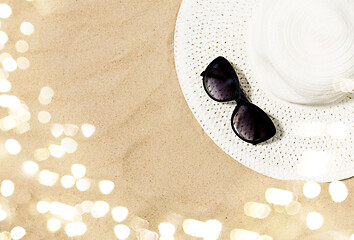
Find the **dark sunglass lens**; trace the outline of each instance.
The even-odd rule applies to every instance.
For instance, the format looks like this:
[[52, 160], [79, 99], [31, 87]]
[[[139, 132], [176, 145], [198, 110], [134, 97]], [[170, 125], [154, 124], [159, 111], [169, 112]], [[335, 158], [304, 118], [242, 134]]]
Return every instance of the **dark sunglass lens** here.
[[239, 136], [245, 140], [255, 144], [261, 142], [265, 141], [269, 139], [274, 136], [276, 131], [273, 123], [266, 113], [262, 110], [256, 106], [250, 103], [244, 103], [246, 104], [241, 104], [237, 106], [234, 112], [232, 119], [232, 123], [234, 131], [236, 131]]
[[226, 101], [235, 100], [236, 98], [237, 87], [234, 81], [234, 76], [232, 67], [225, 59], [218, 61], [216, 59], [215, 63], [210, 69], [202, 74], [204, 77], [204, 85], [206, 90], [211, 97], [217, 100], [222, 101]]

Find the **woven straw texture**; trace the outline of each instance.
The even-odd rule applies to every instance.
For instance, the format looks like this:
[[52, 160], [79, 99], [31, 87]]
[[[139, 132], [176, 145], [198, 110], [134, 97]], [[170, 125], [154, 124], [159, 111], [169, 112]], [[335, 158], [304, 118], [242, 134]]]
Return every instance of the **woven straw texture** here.
[[[296, 105], [280, 100], [264, 89], [258, 78], [254, 74], [247, 48], [247, 34], [249, 23], [252, 18], [252, 12], [259, 2], [252, 0], [184, 0], [181, 5], [177, 20], [175, 34], [175, 61], [179, 82], [186, 100], [194, 115], [204, 130], [220, 148], [240, 163], [260, 173], [277, 179], [292, 180], [314, 180], [320, 182], [326, 182], [348, 178], [354, 176], [353, 143], [353, 103], [351, 95], [334, 104], [319, 106]], [[255, 146], [244, 142], [237, 137], [233, 132], [230, 125], [230, 119], [236, 103], [218, 103], [209, 98], [204, 91], [200, 74], [213, 59], [220, 55], [226, 57], [233, 65], [239, 77], [242, 88], [251, 101], [265, 111], [271, 117], [277, 128], [277, 135], [267, 142]]]

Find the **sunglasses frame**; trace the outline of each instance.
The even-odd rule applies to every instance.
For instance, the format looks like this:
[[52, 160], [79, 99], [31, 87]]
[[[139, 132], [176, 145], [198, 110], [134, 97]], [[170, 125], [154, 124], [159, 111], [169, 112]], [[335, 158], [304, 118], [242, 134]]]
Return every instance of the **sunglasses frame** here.
[[[220, 102], [225, 102], [236, 101], [237, 104], [231, 116], [231, 125], [232, 129], [237, 136], [242, 140], [248, 143], [255, 145], [257, 144], [268, 140], [274, 136], [276, 132], [276, 130], [273, 123], [274, 130], [273, 133], [269, 135], [270, 136], [266, 138], [253, 141], [252, 140], [248, 140], [239, 135], [235, 128], [234, 129], [233, 119], [239, 108], [243, 105], [247, 106], [247, 107], [255, 109], [262, 112], [267, 115], [267, 116], [271, 122], [269, 117], [264, 111], [254, 104], [253, 104], [247, 99], [240, 86], [239, 79], [234, 68], [232, 66], [230, 62], [225, 58], [221, 56], [220, 56], [216, 58], [207, 66], [206, 70], [201, 73], [201, 75], [203, 78], [203, 86], [205, 91], [210, 98], [215, 101]], [[216, 64], [221, 62], [225, 63], [224, 64], [228, 69], [232, 75], [233, 80], [236, 85], [236, 95], [237, 97], [232, 99], [220, 100], [214, 98], [209, 92], [206, 85], [206, 81], [205, 79], [209, 72], [213, 67]]]

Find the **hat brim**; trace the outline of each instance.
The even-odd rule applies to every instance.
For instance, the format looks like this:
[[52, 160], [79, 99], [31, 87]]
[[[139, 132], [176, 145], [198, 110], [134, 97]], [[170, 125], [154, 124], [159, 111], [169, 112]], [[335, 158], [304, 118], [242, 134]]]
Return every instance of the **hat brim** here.
[[[327, 105], [315, 106], [296, 105], [278, 99], [265, 90], [254, 71], [247, 46], [247, 32], [253, 9], [257, 5], [257, 1], [239, 0], [240, 1], [226, 0], [203, 1], [191, 0], [184, 0], [181, 5], [176, 24], [174, 48], [176, 69], [180, 85], [185, 98], [194, 115], [204, 130], [215, 143], [224, 151], [240, 163], [260, 173], [277, 179], [290, 180], [312, 180], [320, 182], [326, 182], [348, 178], [354, 176], [353, 143], [353, 104], [351, 96], [347, 96], [339, 102]], [[237, 103], [218, 103], [209, 98], [205, 92], [200, 74], [213, 59], [220, 55], [225, 57], [233, 64], [240, 79], [241, 86], [246, 94], [254, 104], [266, 111], [271, 117], [277, 128], [277, 134], [271, 139], [259, 145], [254, 145], [244, 142], [233, 133], [230, 124], [230, 117]], [[336, 134], [337, 130], [344, 133]]]

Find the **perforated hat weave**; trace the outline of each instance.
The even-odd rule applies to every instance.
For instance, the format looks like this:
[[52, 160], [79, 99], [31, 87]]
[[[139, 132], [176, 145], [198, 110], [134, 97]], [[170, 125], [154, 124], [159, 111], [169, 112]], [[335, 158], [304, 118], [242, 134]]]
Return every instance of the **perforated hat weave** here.
[[[321, 182], [326, 182], [348, 178], [354, 176], [353, 141], [353, 104], [351, 95], [334, 104], [318, 106], [299, 105], [280, 100], [263, 88], [259, 76], [255, 75], [248, 50], [247, 31], [252, 17], [252, 13], [258, 2], [254, 0], [184, 0], [181, 5], [177, 20], [175, 34], [175, 61], [179, 82], [185, 98], [194, 115], [204, 130], [220, 148], [240, 163], [260, 173], [274, 178], [288, 180], [313, 180]], [[277, 134], [270, 140], [262, 144], [254, 145], [244, 142], [235, 135], [230, 125], [231, 115], [236, 105], [236, 102], [224, 103], [216, 102], [209, 98], [204, 91], [200, 74], [213, 59], [219, 56], [224, 56], [232, 63], [239, 77], [242, 88], [251, 101], [265, 111], [271, 117], [277, 128]]]

